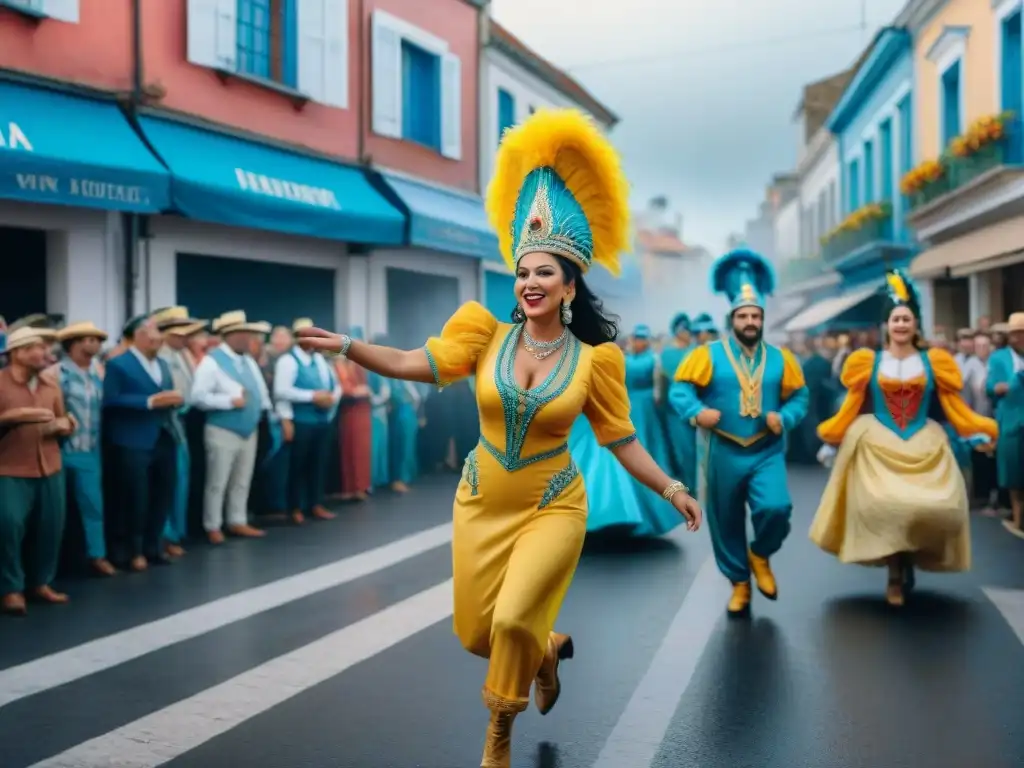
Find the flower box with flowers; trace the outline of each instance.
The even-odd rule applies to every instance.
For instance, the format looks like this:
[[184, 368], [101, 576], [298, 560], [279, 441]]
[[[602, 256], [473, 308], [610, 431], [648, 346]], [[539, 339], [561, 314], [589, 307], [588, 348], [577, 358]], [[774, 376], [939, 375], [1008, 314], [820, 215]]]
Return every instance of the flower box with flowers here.
[[849, 214], [836, 228], [822, 239], [822, 258], [828, 262], [835, 262], [861, 247], [870, 243], [890, 239], [892, 234], [892, 208], [888, 202], [867, 204]]
[[950, 178], [947, 158], [941, 157], [923, 162], [905, 174], [900, 183], [900, 191], [909, 200], [909, 210], [913, 210], [927, 204], [950, 190]]
[[1014, 131], [1020, 130], [1012, 113], [984, 116], [974, 121], [962, 135], [955, 138], [950, 145], [950, 153], [952, 157], [950, 164], [951, 188], [957, 188], [988, 172], [1005, 164], [1009, 141]]

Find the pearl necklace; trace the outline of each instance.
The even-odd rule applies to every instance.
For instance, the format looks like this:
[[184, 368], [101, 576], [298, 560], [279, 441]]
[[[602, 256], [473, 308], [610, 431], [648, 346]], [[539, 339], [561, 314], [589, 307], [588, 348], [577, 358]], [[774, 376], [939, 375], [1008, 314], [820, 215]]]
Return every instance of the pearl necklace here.
[[563, 327], [562, 333], [555, 339], [551, 341], [538, 341], [532, 338], [524, 326], [523, 331], [524, 347], [536, 360], [540, 361], [545, 359], [560, 349], [564, 344], [568, 337], [568, 327]]

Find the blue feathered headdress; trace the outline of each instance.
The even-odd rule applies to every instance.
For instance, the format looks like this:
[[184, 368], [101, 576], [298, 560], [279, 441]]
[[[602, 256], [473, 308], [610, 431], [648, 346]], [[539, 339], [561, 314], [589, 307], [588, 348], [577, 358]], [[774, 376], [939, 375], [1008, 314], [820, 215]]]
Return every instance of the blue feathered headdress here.
[[755, 307], [765, 310], [765, 299], [774, 292], [776, 280], [773, 266], [762, 256], [744, 247], [732, 251], [719, 258], [712, 269], [711, 287], [713, 292], [726, 295], [730, 303], [731, 312], [743, 307]]
[[674, 335], [684, 331], [691, 331], [691, 321], [688, 314], [684, 312], [680, 312], [673, 317], [670, 324], [670, 332]]

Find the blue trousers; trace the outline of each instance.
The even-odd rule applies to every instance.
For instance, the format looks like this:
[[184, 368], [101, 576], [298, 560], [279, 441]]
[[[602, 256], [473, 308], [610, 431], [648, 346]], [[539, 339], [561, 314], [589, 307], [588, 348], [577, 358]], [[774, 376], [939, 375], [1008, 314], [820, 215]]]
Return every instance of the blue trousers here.
[[71, 451], [63, 453], [62, 458], [67, 489], [74, 499], [82, 522], [87, 558], [91, 560], [106, 558], [106, 550], [104, 520], [104, 508], [100, 450], [91, 451]]
[[176, 465], [177, 481], [175, 487], [173, 507], [165, 525], [164, 538], [172, 544], [181, 544], [187, 540], [189, 496], [190, 464], [190, 456], [187, 443], [183, 441], [176, 445]]
[[783, 439], [768, 436], [749, 447], [741, 447], [733, 441], [713, 433], [706, 440], [706, 455], [701, 458], [705, 475], [701, 488], [716, 561], [721, 573], [733, 583], [747, 582], [750, 578], [748, 558], [747, 511], [749, 507], [754, 537], [749, 542], [749, 550], [760, 557], [769, 558], [779, 550], [791, 529], [792, 504], [786, 481], [785, 446]]

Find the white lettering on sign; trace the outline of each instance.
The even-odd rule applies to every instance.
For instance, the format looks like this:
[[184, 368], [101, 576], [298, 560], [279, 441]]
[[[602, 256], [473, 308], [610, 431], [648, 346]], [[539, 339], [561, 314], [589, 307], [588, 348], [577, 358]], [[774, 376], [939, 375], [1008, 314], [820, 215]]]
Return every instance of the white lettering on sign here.
[[144, 187], [118, 184], [82, 178], [69, 178], [65, 179], [42, 174], [17, 173], [16, 178], [20, 190], [50, 195], [66, 195], [93, 201], [106, 201], [120, 203], [130, 206], [149, 205], [148, 191]]
[[6, 136], [0, 125], [0, 148], [4, 148], [12, 150], [22, 150], [30, 152], [35, 151], [30, 141], [17, 123], [12, 121], [8, 123]]
[[235, 168], [236, 178], [241, 189], [250, 193], [265, 195], [315, 207], [340, 210], [341, 206], [336, 198], [335, 193], [331, 190], [274, 178], [242, 169]]

